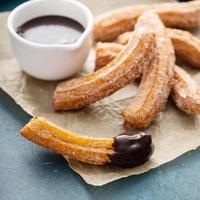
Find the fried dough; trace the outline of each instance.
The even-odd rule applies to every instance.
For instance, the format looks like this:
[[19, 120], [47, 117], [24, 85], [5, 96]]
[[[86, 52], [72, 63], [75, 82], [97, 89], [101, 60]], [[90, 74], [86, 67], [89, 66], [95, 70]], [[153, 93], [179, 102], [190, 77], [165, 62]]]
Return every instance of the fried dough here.
[[149, 159], [153, 151], [153, 147], [151, 137], [148, 133], [138, 132], [137, 134], [131, 135], [122, 134], [113, 138], [93, 138], [79, 135], [63, 129], [48, 121], [43, 118], [33, 118], [30, 122], [26, 124], [24, 128], [20, 132], [22, 136], [35, 143], [50, 150], [54, 151], [58, 153], [69, 157], [89, 164], [100, 165], [105, 165], [121, 167], [127, 168], [128, 167], [132, 167], [143, 164], [145, 162]]
[[145, 23], [149, 26], [149, 29], [156, 32], [156, 51], [155, 56], [150, 64], [144, 70], [142, 78], [136, 95], [130, 105], [129, 105], [123, 110], [122, 114], [126, 122], [138, 128], [144, 128], [148, 126], [156, 117], [159, 112], [165, 107], [166, 102], [171, 90], [173, 83], [173, 70], [175, 63], [175, 58], [174, 49], [172, 45], [171, 41], [165, 33], [165, 28], [162, 22], [157, 14], [151, 11], [144, 13], [139, 19], [136, 26]]
[[94, 26], [94, 36], [96, 40], [101, 41], [111, 41], [117, 38], [120, 34], [128, 31], [132, 31], [136, 23], [139, 16], [145, 11], [149, 10], [153, 10], [158, 13], [160, 17], [166, 26], [186, 29], [193, 28], [197, 27], [199, 25], [200, 9], [200, 1], [199, 0], [195, 1], [181, 3], [175, 2], [162, 3], [147, 5], [136, 5], [123, 8], [106, 13], [103, 14], [96, 18]]
[[108, 65], [101, 69], [95, 72], [91, 73], [84, 77], [82, 77], [68, 81], [61, 82], [57, 87], [54, 93], [53, 100], [54, 109], [57, 111], [60, 110], [65, 110], [78, 109], [86, 106], [105, 97], [110, 95], [119, 89], [125, 86], [129, 83], [136, 78], [139, 73], [142, 73], [143, 68], [145, 68], [151, 61], [154, 56], [155, 48], [155, 35], [153, 31], [149, 29], [148, 25], [144, 22], [137, 26], [132, 35], [128, 43], [116, 57]]
[[[191, 32], [175, 29], [168, 28], [167, 27], [166, 32], [169, 38], [171, 38], [175, 51], [176, 55], [177, 55], [186, 61], [190, 64], [197, 68], [200, 68], [200, 42], [199, 38], [196, 37], [190, 33]], [[116, 42], [123, 45], [127, 44], [128, 41], [132, 32], [125, 32], [118, 37]], [[120, 47], [115, 45], [115, 54], [117, 54], [117, 49], [118, 47], [118, 52]], [[111, 44], [107, 43], [107, 47], [111, 50]], [[108, 49], [106, 52], [108, 57]]]
[[174, 71], [175, 83], [172, 92], [172, 97], [174, 100], [177, 106], [178, 107], [185, 112], [190, 115], [195, 115], [200, 113], [200, 88], [195, 80], [184, 70], [177, 66], [176, 65]]

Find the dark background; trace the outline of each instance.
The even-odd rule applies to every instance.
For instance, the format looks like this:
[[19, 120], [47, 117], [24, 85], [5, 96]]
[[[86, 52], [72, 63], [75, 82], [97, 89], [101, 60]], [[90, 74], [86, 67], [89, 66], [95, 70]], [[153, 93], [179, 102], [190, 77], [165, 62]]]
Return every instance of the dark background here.
[[[119, 200], [135, 200], [139, 199], [144, 200], [200, 200], [200, 149], [193, 151], [187, 153], [175, 160], [162, 166], [141, 175], [131, 177], [119, 180], [101, 187], [95, 187], [87, 185], [81, 178], [68, 167], [67, 163], [62, 156], [53, 153], [39, 147], [27, 141], [18, 134], [21, 128], [30, 118], [9, 96], [0, 89], [0, 200], [65, 200], [88, 200], [92, 199], [99, 200], [108, 200], [112, 199]], [[12, 10], [17, 5], [23, 2], [23, 0], [14, 1], [16, 0], [4, 1], [0, 0], [0, 11]]]

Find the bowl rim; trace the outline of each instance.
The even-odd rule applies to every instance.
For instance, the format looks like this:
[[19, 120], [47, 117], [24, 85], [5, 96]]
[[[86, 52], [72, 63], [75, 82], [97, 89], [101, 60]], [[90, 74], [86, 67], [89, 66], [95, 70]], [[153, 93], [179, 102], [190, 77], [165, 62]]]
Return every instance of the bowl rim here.
[[42, 44], [34, 42], [29, 41], [23, 38], [19, 35], [18, 35], [14, 29], [13, 24], [14, 19], [16, 14], [22, 9], [32, 5], [35, 4], [40, 4], [40, 2], [52, 2], [52, 0], [35, 0], [33, 1], [29, 1], [21, 4], [14, 9], [9, 15], [7, 21], [7, 27], [11, 35], [15, 37], [16, 39], [25, 44], [36, 48], [58, 48], [56, 47], [67, 49], [72, 49], [70, 50], [76, 49], [81, 46], [81, 45], [86, 38], [88, 34], [92, 31], [93, 23], [93, 17], [92, 13], [89, 8], [82, 3], [78, 1], [74, 0], [56, 0], [56, 3], [62, 2], [74, 4], [76, 6], [80, 8], [85, 12], [87, 19], [87, 25], [84, 31], [76, 42], [72, 44]]

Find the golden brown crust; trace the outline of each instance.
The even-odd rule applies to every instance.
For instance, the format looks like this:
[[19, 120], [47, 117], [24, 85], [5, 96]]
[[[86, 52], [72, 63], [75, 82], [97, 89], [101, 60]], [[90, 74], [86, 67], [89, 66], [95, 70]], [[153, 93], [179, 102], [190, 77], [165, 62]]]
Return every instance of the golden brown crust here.
[[173, 70], [175, 62], [175, 58], [174, 51], [172, 44], [170, 40], [165, 33], [165, 28], [158, 16], [154, 13], [149, 11], [149, 12], [144, 13], [138, 21], [137, 25], [140, 25], [140, 19], [142, 19], [142, 23], [147, 23], [150, 29], [156, 31], [156, 53], [154, 58], [148, 67], [144, 69], [143, 75], [138, 91], [131, 104], [124, 109], [122, 113], [123, 117], [124, 117], [125, 121], [137, 128], [142, 128], [146, 127], [155, 119], [157, 115], [165, 106], [166, 102], [171, 90], [173, 81]]
[[42, 118], [33, 118], [20, 132], [22, 136], [33, 142], [46, 148], [54, 151], [58, 153], [62, 154], [66, 157], [72, 158], [89, 164], [100, 165], [105, 165], [121, 167], [126, 168], [137, 166], [142, 164], [148, 160], [152, 154], [153, 150], [151, 135], [147, 133], [143, 132], [139, 132], [133, 135], [121, 134], [112, 138], [102, 139], [104, 138], [91, 138], [75, 134], [67, 130], [62, 129]]
[[69, 157], [91, 164], [99, 165], [103, 165], [110, 160], [109, 155], [113, 155], [114, 151], [112, 146], [113, 142], [113, 138], [103, 139], [98, 139], [81, 136], [60, 128], [42, 118], [34, 118], [19, 132], [29, 140], [46, 148], [54, 151], [60, 154], [69, 156]]
[[96, 45], [96, 50], [95, 48], [96, 55], [95, 66], [95, 70], [98, 70], [106, 65], [114, 59], [118, 53], [122, 50], [124, 46], [120, 44], [114, 45], [117, 43], [112, 43], [98, 42]]
[[95, 66], [96, 69], [94, 70], [97, 70], [103, 67], [104, 66], [106, 66], [109, 62], [113, 60], [123, 48], [123, 46], [119, 44], [115, 43], [106, 43], [98, 42], [96, 45], [96, 53], [98, 52], [99, 55], [96, 55]]
[[152, 31], [148, 29], [145, 23], [140, 26], [138, 26], [133, 33], [133, 34], [128, 43], [111, 63], [99, 70], [84, 77], [79, 78], [68, 81], [63, 82], [58, 85], [54, 93], [53, 102], [55, 110], [63, 110], [78, 109], [84, 107], [109, 95], [128, 84], [137, 77], [138, 73], [142, 73], [142, 69], [146, 67], [154, 56], [155, 44], [155, 35]]
[[163, 3], [148, 5], [137, 5], [131, 6], [113, 11], [102, 15], [96, 18], [94, 29], [94, 35], [96, 40], [103, 41], [110, 41], [116, 39], [118, 35], [125, 32], [133, 30], [134, 26], [136, 23], [138, 17], [145, 11], [154, 9], [153, 10], [158, 13], [165, 25], [170, 27], [183, 28], [185, 29], [197, 27], [199, 25], [200, 7], [200, 1], [191, 1], [193, 2], [183, 3], [173, 2], [167, 3]]
[[122, 45], [126, 45], [130, 37], [130, 35], [132, 31], [127, 31], [129, 32], [125, 32], [119, 35], [116, 40], [117, 43]]
[[[176, 29], [172, 29], [168, 28], [167, 27], [166, 32], [169, 38], [171, 38], [175, 51], [176, 55], [180, 56], [181, 58], [185, 60], [189, 63], [195, 67], [200, 68], [200, 41], [197, 37], [193, 36], [190, 32]], [[131, 33], [132, 32], [126, 32], [122, 34], [117, 38], [117, 43], [125, 45], [128, 41], [130, 37]], [[110, 50], [111, 50], [111, 45], [107, 45]], [[116, 51], [117, 46], [116, 45], [115, 50], [116, 53], [117, 49]], [[106, 52], [107, 54], [108, 57], [108, 52]]]
[[188, 114], [193, 115], [199, 114], [200, 112], [200, 88], [195, 80], [185, 71], [179, 67], [177, 66], [175, 66], [174, 73], [175, 80], [175, 84], [172, 91], [172, 97], [179, 108]]
[[175, 49], [176, 54], [193, 66], [199, 68], [200, 68], [200, 41], [197, 37], [193, 36], [190, 32], [176, 29], [166, 29], [168, 37], [170, 37], [172, 41], [173, 45]]
[[[200, 90], [197, 84], [187, 72], [182, 69], [182, 71], [179, 66], [175, 66], [174, 75], [175, 82], [174, 83], [172, 93], [171, 93], [174, 100], [177, 105], [180, 109], [188, 114], [195, 115], [200, 113]], [[108, 63], [113, 59], [112, 56], [109, 56], [111, 51], [115, 48], [115, 52], [120, 51], [123, 46], [117, 45], [119, 46], [114, 45], [112, 49], [112, 45], [115, 43], [106, 43], [106, 45], [103, 44], [105, 43], [99, 43], [97, 48], [96, 51], [96, 64], [100, 67], [104, 67], [99, 65], [99, 59], [104, 60], [104, 63]], [[195, 56], [190, 58], [196, 59], [196, 61], [198, 57], [200, 61], [200, 56], [196, 54], [194, 54]], [[188, 46], [183, 44], [181, 44], [186, 47]], [[105, 55], [108, 54], [107, 56]]]

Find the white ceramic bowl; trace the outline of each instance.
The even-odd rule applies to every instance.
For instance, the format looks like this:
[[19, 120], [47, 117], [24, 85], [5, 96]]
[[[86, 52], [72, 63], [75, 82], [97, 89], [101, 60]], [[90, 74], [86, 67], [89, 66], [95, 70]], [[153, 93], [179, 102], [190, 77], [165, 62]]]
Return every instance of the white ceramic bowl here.
[[[84, 63], [88, 55], [91, 46], [92, 40], [92, 36], [93, 16], [89, 9], [84, 5], [77, 1], [73, 0], [35, 0], [33, 1], [29, 1], [19, 6], [12, 11], [8, 18], [7, 24], [9, 32], [10, 38], [14, 53], [18, 62], [25, 72], [34, 77], [45, 80], [57, 80], [66, 78], [74, 74], [80, 70]], [[68, 17], [73, 19], [79, 22], [84, 26], [85, 30], [78, 40], [74, 44], [52, 45], [40, 44], [29, 41], [19, 36], [16, 32], [17, 27], [30, 20], [34, 18], [49, 15], [56, 15]]]

